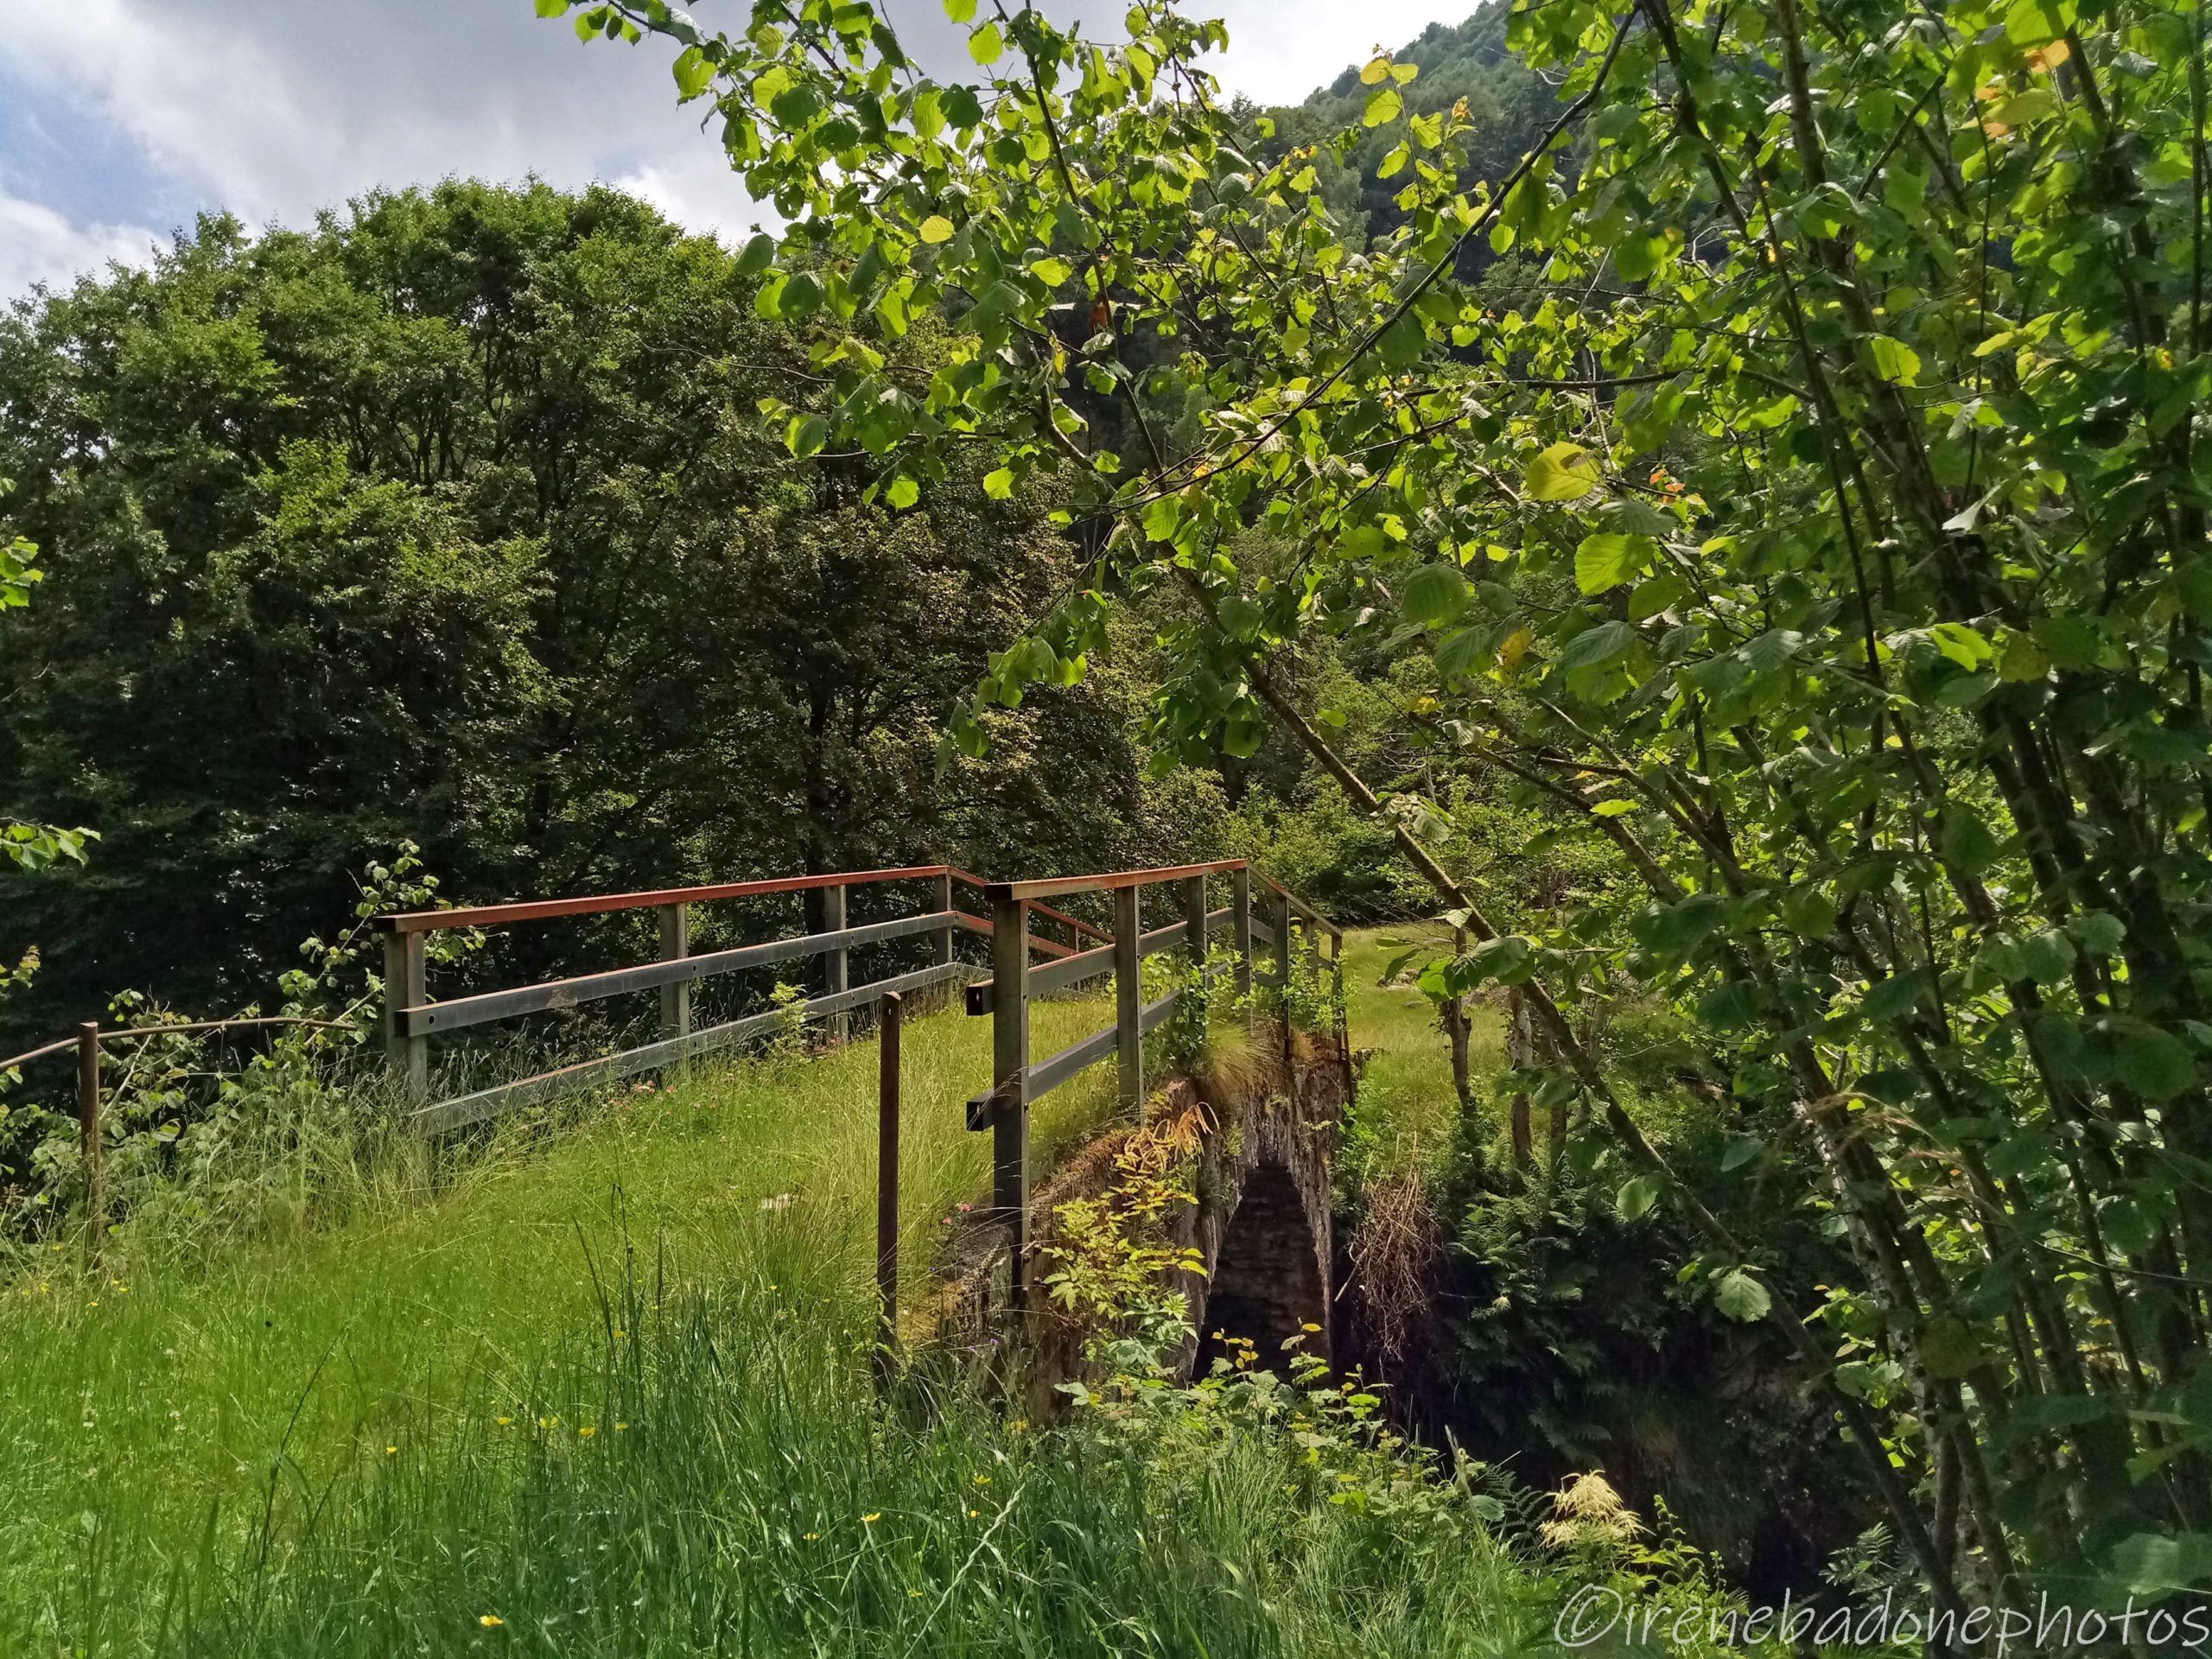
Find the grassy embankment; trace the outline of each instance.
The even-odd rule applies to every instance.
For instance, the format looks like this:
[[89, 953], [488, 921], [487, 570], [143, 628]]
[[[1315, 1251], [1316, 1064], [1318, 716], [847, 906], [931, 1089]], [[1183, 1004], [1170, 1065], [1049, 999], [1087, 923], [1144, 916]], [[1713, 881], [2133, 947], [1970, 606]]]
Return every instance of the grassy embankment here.
[[[718, 1067], [625, 1103], [550, 1144], [496, 1152], [429, 1193], [401, 1184], [347, 1222], [180, 1268], [130, 1256], [129, 1236], [95, 1279], [65, 1267], [11, 1288], [0, 1317], [1, 1649], [28, 1652], [370, 1655], [521, 1648], [543, 1653], [1452, 1653], [1502, 1635], [1541, 1592], [1471, 1523], [1413, 1515], [1329, 1481], [1275, 1435], [1205, 1433], [1169, 1455], [1145, 1437], [1035, 1432], [948, 1389], [925, 1412], [884, 1416], [865, 1384], [874, 1150], [871, 1043], [810, 1062]], [[906, 1235], [918, 1271], [945, 1212], [986, 1182], [988, 1140], [963, 1130], [959, 1104], [988, 1070], [988, 1027], [951, 1014], [917, 1022], [907, 1039]], [[1382, 1049], [1369, 1075], [1375, 1111], [1416, 1122], [1441, 1077], [1424, 1013], [1371, 983], [1383, 949], [1363, 939], [1348, 965], [1356, 1041]], [[1070, 1136], [1108, 1110], [1109, 1076], [1056, 1093], [1039, 1113], [1042, 1143]], [[1046, 1052], [1097, 1023], [1096, 1004], [1043, 1008], [1036, 1043]]]

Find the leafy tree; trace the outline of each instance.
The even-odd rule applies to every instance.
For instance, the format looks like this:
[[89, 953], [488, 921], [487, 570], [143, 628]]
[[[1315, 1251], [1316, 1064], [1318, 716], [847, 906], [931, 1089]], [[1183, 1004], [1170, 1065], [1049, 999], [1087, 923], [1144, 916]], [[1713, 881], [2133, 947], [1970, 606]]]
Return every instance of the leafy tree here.
[[[789, 433], [796, 450], [858, 442], [895, 507], [984, 446], [988, 494], [1052, 474], [1101, 553], [1091, 586], [999, 659], [956, 734], [978, 747], [982, 710], [1084, 656], [1122, 595], [1177, 595], [1152, 731], [1165, 756], [1256, 753], [1274, 721], [1370, 811], [1387, 804], [1293, 698], [1285, 664], [1318, 636], [1376, 632], [1426, 663], [1438, 704], [1418, 739], [1512, 777], [1574, 823], [1643, 899], [1624, 926], [1601, 911], [1502, 937], [1428, 845], [1436, 804], [1389, 814], [1395, 840], [1476, 941], [1429, 976], [1440, 995], [1495, 981], [1521, 985], [1569, 1081], [1605, 1122], [1634, 1209], [1669, 1204], [1705, 1242], [1696, 1283], [1726, 1317], [1768, 1320], [1823, 1387], [1941, 1608], [2049, 1586], [2079, 1600], [2197, 1582], [2212, 1565], [2202, 1285], [2212, 1264], [2212, 1096], [2207, 1093], [2207, 601], [2206, 23], [2174, 0], [2009, 0], [1928, 10], [1799, 0], [1755, 9], [1555, 0], [1510, 17], [1511, 48], [1559, 81], [1559, 112], [1513, 165], [1486, 177], [1461, 108], [1408, 110], [1415, 64], [1370, 62], [1359, 124], [1321, 145], [1341, 163], [1382, 130], [1402, 219], [1363, 248], [1349, 242], [1305, 144], [1270, 158], [1268, 124], [1224, 105], [1195, 60], [1224, 30], [1139, 0], [1122, 44], [1081, 41], [1034, 10], [954, 0], [982, 84], [931, 82], [868, 4], [800, 0], [735, 35], [705, 30], [658, 0], [579, 10], [580, 34], [671, 36], [680, 94], [715, 99], [734, 165], [787, 222], [760, 305], [803, 330], [830, 396]], [[1691, 1015], [1744, 1116], [1743, 1178], [1786, 1179], [1852, 1247], [1859, 1278], [1817, 1311], [1787, 1306], [1747, 1241], [1673, 1176], [1569, 1018], [1575, 1002], [1624, 982], [1651, 987]], [[943, 317], [948, 349], [920, 374], [875, 345]], [[1288, 570], [1239, 556], [1253, 527], [1302, 550]], [[1517, 265], [1471, 286], [1467, 257], [1483, 243]]]
[[[756, 431], [762, 397], [800, 398], [816, 378], [788, 325], [755, 314], [760, 279], [736, 255], [617, 194], [453, 184], [366, 198], [308, 230], [254, 236], [213, 217], [156, 263], [19, 305], [0, 331], [0, 507], [43, 545], [55, 575], [35, 607], [4, 613], [0, 795], [33, 817], [97, 824], [108, 838], [92, 868], [35, 882], [0, 876], [10, 950], [40, 944], [47, 971], [8, 1011], [28, 1031], [97, 1013], [117, 989], [143, 985], [187, 1009], [266, 992], [306, 938], [353, 908], [348, 871], [410, 839], [456, 891], [492, 898], [950, 857], [995, 869], [1084, 866], [1141, 830], [1147, 803], [1128, 733], [1134, 705], [1109, 683], [1046, 690], [993, 719], [1024, 771], [938, 766], [944, 712], [1072, 577], [1075, 563], [1033, 492], [991, 499], [970, 475], [894, 519], [846, 456], [796, 460]], [[542, 930], [499, 941], [530, 969], [607, 943]]]

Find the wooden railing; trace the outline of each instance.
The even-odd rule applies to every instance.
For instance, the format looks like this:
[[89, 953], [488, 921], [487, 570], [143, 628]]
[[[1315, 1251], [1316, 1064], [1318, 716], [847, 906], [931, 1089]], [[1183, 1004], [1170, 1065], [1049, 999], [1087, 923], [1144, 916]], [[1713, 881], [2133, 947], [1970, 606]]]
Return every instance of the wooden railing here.
[[[376, 918], [385, 941], [385, 1034], [389, 1060], [423, 1131], [439, 1135], [574, 1089], [655, 1070], [770, 1034], [791, 1015], [775, 1007], [698, 1029], [692, 1023], [691, 988], [712, 977], [785, 962], [822, 959], [820, 991], [804, 1000], [803, 1018], [830, 1020], [839, 1036], [851, 1011], [871, 1006], [886, 993], [915, 991], [968, 976], [971, 970], [955, 958], [954, 938], [960, 931], [989, 934], [990, 921], [955, 907], [955, 887], [987, 888], [982, 878], [947, 865], [929, 865], [391, 914]], [[644, 909], [658, 913], [659, 956], [651, 963], [437, 1001], [428, 995], [426, 941], [438, 931], [578, 918]], [[429, 1099], [429, 1037], [648, 989], [660, 992], [658, 1039], [611, 1054], [432, 1103]], [[691, 908], [712, 902], [808, 892], [821, 895], [822, 931], [700, 954], [690, 951]], [[859, 985], [849, 983], [849, 954], [855, 947], [919, 935], [933, 936], [936, 960], [929, 966]], [[927, 906], [910, 915], [848, 927], [845, 899], [852, 887], [891, 883], [927, 884]], [[1067, 931], [1067, 943], [1035, 935], [1029, 948], [1049, 958], [1077, 961], [1084, 941], [1107, 937], [1091, 923], [1041, 906], [1037, 913]]]
[[[1266, 891], [1256, 906], [1246, 860], [985, 886], [993, 943], [993, 976], [967, 987], [967, 1012], [994, 1018], [994, 1084], [969, 1102], [969, 1126], [994, 1132], [994, 1211], [1009, 1247], [1012, 1305], [1025, 1307], [1029, 1298], [1028, 1108], [1045, 1094], [1109, 1057], [1116, 1059], [1120, 1096], [1130, 1107], [1143, 1096], [1143, 1038], [1172, 1015], [1183, 992], [1178, 989], [1147, 1004], [1141, 993], [1141, 962], [1148, 956], [1179, 948], [1203, 973], [1211, 935], [1224, 923], [1230, 931], [1237, 989], [1248, 995], [1255, 982], [1282, 988], [1290, 982], [1294, 935], [1302, 927], [1313, 951], [1322, 936], [1330, 940], [1332, 969], [1341, 982], [1342, 931], [1306, 904], [1263, 876]], [[1034, 997], [1110, 976], [1116, 983], [1116, 1023], [1038, 1062], [1030, 1058], [1030, 1005]], [[1032, 916], [1054, 915], [1041, 900], [1082, 893], [1107, 895], [1114, 916], [1108, 944], [1035, 966], [1029, 962]], [[1144, 931], [1141, 897], [1147, 888], [1172, 889], [1180, 920]], [[1225, 876], [1231, 888], [1227, 906], [1209, 910], [1207, 882]], [[1255, 969], [1255, 942], [1271, 947], [1273, 969]]]

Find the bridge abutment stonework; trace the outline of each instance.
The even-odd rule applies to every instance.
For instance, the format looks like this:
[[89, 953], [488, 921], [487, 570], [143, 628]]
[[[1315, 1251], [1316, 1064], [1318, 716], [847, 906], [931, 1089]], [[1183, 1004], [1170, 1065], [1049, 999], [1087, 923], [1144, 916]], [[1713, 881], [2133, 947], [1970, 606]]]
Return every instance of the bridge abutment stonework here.
[[[1283, 1370], [1285, 1340], [1301, 1337], [1304, 1351], [1331, 1359], [1333, 1286], [1332, 1182], [1337, 1133], [1346, 1096], [1344, 1060], [1332, 1038], [1298, 1035], [1287, 1063], [1279, 1058], [1255, 1074], [1233, 1080], [1177, 1077], [1157, 1090], [1147, 1105], [1147, 1122], [1174, 1121], [1198, 1109], [1203, 1128], [1196, 1151], [1178, 1173], [1193, 1201], [1173, 1205], [1162, 1219], [1167, 1243], [1196, 1251], [1205, 1273], [1176, 1274], [1176, 1285], [1189, 1299], [1193, 1330], [1176, 1369], [1183, 1379], [1199, 1376], [1240, 1338], [1252, 1343], [1259, 1367]], [[1059, 1206], [1112, 1192], [1119, 1176], [1117, 1160], [1135, 1131], [1127, 1125], [1106, 1132], [1082, 1149], [1035, 1193], [1032, 1214], [1033, 1243], [1049, 1264], [1058, 1235]], [[1032, 1315], [1029, 1345], [1039, 1394], [1083, 1375], [1083, 1331], [1047, 1306]]]

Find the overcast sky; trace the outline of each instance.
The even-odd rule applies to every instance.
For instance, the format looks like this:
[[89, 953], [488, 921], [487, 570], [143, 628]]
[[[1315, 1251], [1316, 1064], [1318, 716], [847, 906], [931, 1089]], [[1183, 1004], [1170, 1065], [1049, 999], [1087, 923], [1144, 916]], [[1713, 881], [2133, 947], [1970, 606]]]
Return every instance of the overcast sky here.
[[[203, 210], [229, 208], [253, 225], [308, 223], [314, 212], [375, 186], [404, 186], [453, 175], [512, 181], [531, 172], [563, 187], [601, 180], [639, 193], [694, 228], [741, 232], [755, 216], [698, 117], [676, 105], [666, 42], [582, 46], [565, 22], [537, 19], [530, 0], [15, 0], [0, 7], [0, 299], [117, 259], [138, 260]], [[1435, 17], [1457, 22], [1474, 0], [1193, 0], [1192, 11], [1228, 20], [1233, 49], [1215, 68], [1230, 87], [1269, 103], [1296, 100], [1377, 46], [1402, 44]], [[890, 0], [907, 48], [941, 73], [974, 73], [938, 0]], [[1055, 15], [1117, 19], [1122, 0], [1049, 0]], [[750, 14], [741, 0], [693, 0], [702, 23]]]

